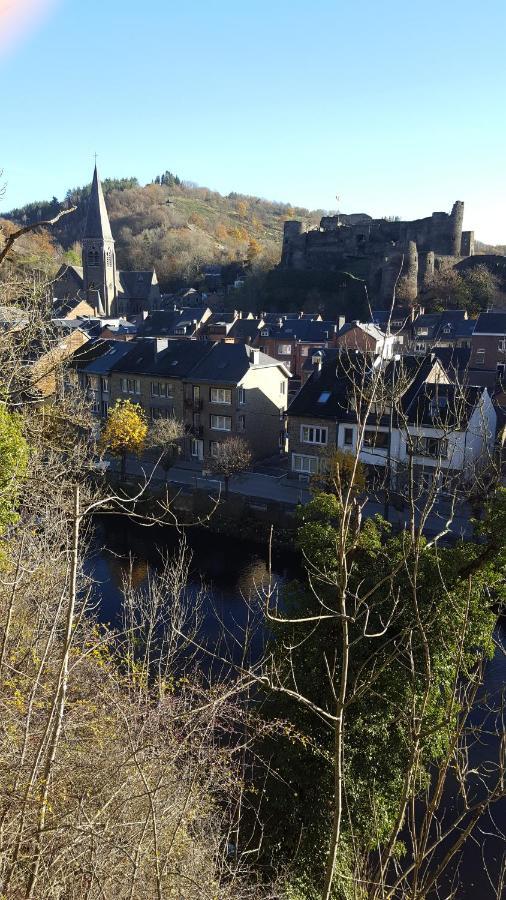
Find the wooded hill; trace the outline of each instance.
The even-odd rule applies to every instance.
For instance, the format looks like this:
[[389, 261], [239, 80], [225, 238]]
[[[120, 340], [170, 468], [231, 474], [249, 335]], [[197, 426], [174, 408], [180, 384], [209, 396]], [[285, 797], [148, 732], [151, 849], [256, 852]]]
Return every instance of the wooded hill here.
[[[281, 255], [283, 224], [289, 218], [303, 218], [309, 226], [316, 225], [325, 211], [306, 209], [233, 192], [225, 195], [183, 180], [167, 170], [142, 187], [136, 178], [104, 179], [103, 187], [116, 244], [118, 266], [127, 269], [156, 269], [162, 290], [167, 293], [183, 286], [199, 286], [202, 269], [211, 264], [248, 263], [249, 273], [244, 288], [220, 300], [221, 304], [257, 311], [273, 309], [282, 312], [318, 310], [331, 319], [340, 313], [356, 319], [367, 314], [362, 286], [345, 276], [336, 281], [335, 273], [282, 271], [275, 268]], [[45, 273], [55, 273], [62, 261], [81, 265], [80, 241], [84, 228], [90, 185], [69, 189], [64, 198], [32, 203], [5, 214], [4, 232], [13, 228], [12, 222], [26, 224], [52, 218], [64, 206], [76, 205], [76, 211], [60, 220], [50, 232], [40, 233], [37, 240], [28, 237], [17, 249], [18, 262], [26, 261], [33, 269], [37, 255]], [[476, 259], [468, 271], [445, 270], [439, 274], [421, 299], [427, 308], [465, 307], [472, 315], [489, 306], [504, 305], [506, 294], [505, 269], [490, 257], [492, 266], [483, 255], [483, 267]], [[505, 247], [493, 248], [477, 242], [477, 254], [504, 253]]]
[[[193, 281], [203, 265], [247, 260], [259, 267], [268, 269], [279, 261], [281, 251], [283, 224], [286, 219], [301, 217], [313, 224], [317, 224], [324, 210], [314, 211], [235, 193], [223, 196], [217, 192], [181, 180], [169, 171], [142, 187], [135, 178], [106, 179], [102, 182], [116, 245], [118, 265], [124, 268], [145, 269], [155, 266], [162, 288], [168, 289]], [[90, 185], [68, 190], [63, 202], [54, 197], [51, 201], [34, 202], [5, 214], [5, 218], [24, 224], [51, 218], [61, 209], [62, 203], [77, 205], [76, 212], [58, 222], [53, 231], [54, 240], [66, 251], [68, 262], [80, 263], [80, 241], [83, 231]]]

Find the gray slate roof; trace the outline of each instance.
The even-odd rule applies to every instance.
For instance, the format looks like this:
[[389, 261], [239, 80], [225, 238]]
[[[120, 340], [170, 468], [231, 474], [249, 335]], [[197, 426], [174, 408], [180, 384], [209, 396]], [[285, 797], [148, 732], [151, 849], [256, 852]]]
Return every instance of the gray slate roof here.
[[192, 381], [219, 382], [238, 384], [251, 367], [261, 368], [270, 367], [279, 367], [289, 376], [288, 370], [277, 360], [259, 351], [255, 351], [243, 344], [235, 344], [220, 342], [214, 344], [209, 352], [191, 372]]
[[476, 334], [489, 334], [506, 335], [506, 311], [497, 311], [495, 312], [488, 312], [480, 314], [476, 322], [474, 332]]
[[119, 294], [125, 297], [140, 301], [149, 299], [153, 282], [154, 270], [129, 271], [121, 270], [116, 272], [117, 278], [117, 289]]
[[83, 237], [89, 239], [97, 238], [107, 240], [113, 240], [109, 219], [106, 206], [101, 184], [98, 174], [96, 165], [95, 164], [90, 196], [88, 203], [87, 217]]

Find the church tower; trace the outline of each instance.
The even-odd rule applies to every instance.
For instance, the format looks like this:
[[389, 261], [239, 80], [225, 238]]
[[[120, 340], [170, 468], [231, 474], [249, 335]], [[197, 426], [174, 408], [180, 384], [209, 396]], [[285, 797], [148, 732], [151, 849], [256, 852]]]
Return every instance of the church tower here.
[[84, 288], [88, 302], [94, 307], [99, 315], [110, 315], [116, 313], [116, 262], [114, 244], [100, 179], [95, 165], [87, 213], [86, 223], [83, 238], [82, 253]]

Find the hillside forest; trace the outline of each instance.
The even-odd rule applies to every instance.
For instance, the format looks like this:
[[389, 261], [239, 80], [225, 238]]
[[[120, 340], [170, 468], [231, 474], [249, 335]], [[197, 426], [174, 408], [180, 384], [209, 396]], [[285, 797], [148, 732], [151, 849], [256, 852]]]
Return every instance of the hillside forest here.
[[[225, 283], [232, 283], [238, 272], [246, 273], [243, 287], [220, 299], [219, 305], [256, 311], [271, 310], [285, 312], [318, 310], [329, 318], [343, 313], [354, 319], [366, 314], [362, 285], [343, 274], [337, 280], [335, 273], [282, 271], [276, 268], [280, 259], [284, 221], [291, 218], [302, 219], [310, 226], [316, 226], [325, 211], [308, 209], [233, 192], [225, 196], [166, 171], [142, 187], [136, 178], [106, 178], [102, 183], [116, 245], [118, 267], [128, 269], [156, 269], [162, 292], [171, 293], [185, 287], [205, 288], [204, 270], [211, 265], [225, 267]], [[90, 185], [69, 189], [62, 201], [55, 197], [47, 201], [34, 202], [6, 213], [0, 223], [5, 235], [14, 228], [13, 223], [24, 225], [53, 218], [62, 207], [76, 206], [75, 212], [61, 219], [50, 233], [41, 229], [18, 244], [15, 258], [20, 265], [33, 267], [35, 257], [47, 276], [54, 274], [62, 263], [81, 265], [81, 238], [84, 228]], [[426, 309], [467, 308], [471, 316], [491, 305], [503, 305], [506, 297], [506, 268], [492, 261], [506, 252], [506, 247], [493, 247], [477, 242], [477, 254], [483, 254], [483, 263], [458, 272], [452, 268], [439, 273], [422, 300]]]

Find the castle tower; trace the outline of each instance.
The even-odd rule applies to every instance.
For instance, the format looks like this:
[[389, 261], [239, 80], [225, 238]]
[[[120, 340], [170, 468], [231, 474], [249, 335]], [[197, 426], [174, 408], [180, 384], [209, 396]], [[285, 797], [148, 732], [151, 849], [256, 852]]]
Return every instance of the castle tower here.
[[83, 239], [82, 253], [84, 288], [89, 303], [96, 309], [98, 314], [109, 315], [115, 311], [116, 291], [116, 262], [114, 244], [100, 179], [95, 165]]

